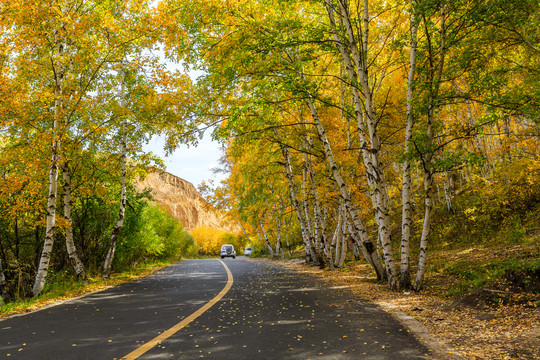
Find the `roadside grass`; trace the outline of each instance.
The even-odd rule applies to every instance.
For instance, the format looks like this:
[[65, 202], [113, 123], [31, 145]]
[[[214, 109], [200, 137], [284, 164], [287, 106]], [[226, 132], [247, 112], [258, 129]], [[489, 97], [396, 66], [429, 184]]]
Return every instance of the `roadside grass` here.
[[[539, 244], [525, 243], [520, 245], [492, 247], [488, 246], [474, 247], [459, 251], [432, 251], [426, 282], [425, 291], [431, 294], [445, 298], [458, 298], [480, 290], [485, 290], [489, 294], [497, 294], [501, 295], [490, 300], [486, 298], [485, 305], [502, 305], [511, 302], [520, 302], [537, 299], [538, 302], [538, 276], [540, 272]], [[519, 294], [521, 296], [501, 296]]]
[[[530, 186], [524, 191], [524, 184], [510, 182], [489, 188], [464, 189], [455, 196], [452, 211], [448, 211], [443, 201], [439, 201], [434, 211], [431, 236], [428, 252], [428, 266], [424, 286], [424, 291], [443, 298], [461, 298], [469, 294], [481, 291], [498, 296], [483, 296], [490, 299], [482, 302], [486, 305], [496, 305], [516, 301], [538, 300], [540, 292], [540, 190], [538, 185]], [[413, 235], [411, 243], [411, 259], [415, 264], [418, 258], [423, 209], [418, 208], [414, 215]], [[395, 243], [396, 255], [399, 250], [399, 243]], [[394, 220], [397, 225], [400, 219], [396, 217]]]
[[38, 298], [17, 299], [6, 304], [0, 304], [0, 319], [6, 317], [16, 314], [30, 312], [49, 305], [93, 292], [98, 291], [146, 276], [164, 267], [180, 261], [179, 259], [168, 259], [145, 264], [140, 264], [132, 269], [116, 273], [112, 273], [108, 280], [103, 280], [100, 273], [94, 273], [89, 275], [89, 283], [85, 284], [82, 280], [77, 280], [70, 272], [64, 272], [55, 274], [49, 278], [43, 291]]

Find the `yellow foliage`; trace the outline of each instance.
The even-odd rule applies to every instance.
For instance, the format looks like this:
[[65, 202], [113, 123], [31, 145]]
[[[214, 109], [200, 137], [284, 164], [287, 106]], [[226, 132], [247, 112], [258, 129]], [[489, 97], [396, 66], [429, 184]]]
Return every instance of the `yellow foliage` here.
[[200, 226], [190, 231], [190, 233], [193, 237], [195, 242], [197, 245], [199, 253], [205, 255], [218, 255], [222, 244], [222, 238], [226, 233], [224, 231], [206, 226]]
[[472, 207], [464, 210], [465, 215], [472, 221], [473, 221], [477, 218], [477, 214], [476, 216], [478, 210], [476, 207]]

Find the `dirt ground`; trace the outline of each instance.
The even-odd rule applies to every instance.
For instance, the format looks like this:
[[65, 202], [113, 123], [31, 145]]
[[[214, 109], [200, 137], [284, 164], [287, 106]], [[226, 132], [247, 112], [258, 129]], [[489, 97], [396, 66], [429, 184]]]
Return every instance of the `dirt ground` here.
[[[485, 307], [479, 306], [476, 298], [462, 298], [458, 301], [439, 297], [423, 292], [392, 292], [383, 284], [374, 283], [372, 274], [367, 265], [352, 265], [341, 271], [329, 271], [306, 265], [300, 260], [286, 260], [281, 263], [300, 271], [312, 273], [336, 284], [347, 286], [361, 298], [373, 301], [397, 317], [404, 314], [412, 317], [429, 329], [446, 354], [454, 354], [456, 358], [479, 360], [508, 359], [525, 359], [529, 360], [540, 359], [540, 309], [537, 302], [527, 302], [511, 306]], [[419, 339], [428, 345], [431, 340]]]

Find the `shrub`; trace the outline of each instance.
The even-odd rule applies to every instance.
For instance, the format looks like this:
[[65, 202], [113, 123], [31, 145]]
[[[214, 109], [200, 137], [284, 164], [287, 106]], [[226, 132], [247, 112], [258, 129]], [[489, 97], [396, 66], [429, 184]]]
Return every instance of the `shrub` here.
[[196, 248], [192, 237], [186, 232], [178, 221], [164, 209], [158, 206], [146, 203], [141, 209], [138, 217], [132, 220], [131, 226], [128, 226], [119, 241], [115, 261], [115, 268], [128, 268], [135, 264], [142, 263], [153, 260], [168, 259], [178, 259], [182, 257], [188, 257], [196, 255]]

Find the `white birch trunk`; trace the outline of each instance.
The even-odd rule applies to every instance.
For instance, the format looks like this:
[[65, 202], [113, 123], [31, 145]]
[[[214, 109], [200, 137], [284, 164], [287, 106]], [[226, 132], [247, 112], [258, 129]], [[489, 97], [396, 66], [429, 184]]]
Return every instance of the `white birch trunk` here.
[[448, 212], [451, 213], [453, 212], [452, 199], [453, 194], [452, 193], [452, 186], [453, 188], [451, 176], [447, 170], [444, 177], [443, 178], [443, 186], [444, 194]]
[[[288, 252], [288, 256], [289, 258], [293, 255], [292, 254], [290, 243], [287, 236], [286, 235], [285, 240]], [[284, 218], [282, 226], [283, 225], [286, 229], [288, 226], [288, 224], [286, 220]]]
[[409, 70], [407, 84], [407, 94], [406, 123], [404, 149], [406, 157], [402, 167], [402, 229], [400, 251], [401, 260], [400, 269], [401, 276], [400, 279], [400, 286], [405, 289], [411, 288], [410, 265], [410, 239], [412, 216], [411, 198], [412, 180], [409, 157], [410, 151], [409, 145], [412, 139], [412, 131], [414, 124], [412, 111], [413, 89], [416, 65], [416, 58], [418, 19], [416, 11], [412, 19], [411, 30], [411, 45], [409, 61]]
[[6, 293], [6, 288], [7, 284], [5, 276], [3, 270], [2, 264], [2, 260], [0, 258], [0, 306], [3, 302], [4, 297], [5, 299]]
[[347, 227], [345, 209], [343, 207], [343, 219], [341, 232], [341, 252], [339, 258], [337, 261], [336, 267], [340, 268], [343, 267], [344, 262], [346, 257], [347, 247], [347, 237], [345, 236], [347, 229]]
[[431, 218], [433, 203], [432, 199], [433, 179], [430, 173], [427, 172], [423, 175], [427, 178], [424, 181], [424, 185], [426, 193], [425, 198], [425, 212], [422, 232], [420, 246], [420, 250], [418, 268], [417, 274], [413, 288], [413, 289], [417, 291], [421, 290], [426, 270], [427, 258], [428, 241], [430, 232]]
[[341, 205], [338, 210], [338, 219], [332, 240], [331, 245], [331, 251], [334, 255], [334, 266], [337, 266], [338, 260], [339, 259], [340, 241], [342, 236], [341, 231]]
[[319, 261], [319, 266], [323, 269], [327, 262], [331, 268], [333, 267], [331, 263], [332, 262], [328, 263], [328, 256], [326, 246], [326, 242], [324, 220], [321, 212], [321, 208], [315, 182], [310, 155], [306, 155], [306, 159], [305, 164], [307, 173], [309, 177], [313, 200], [313, 224], [316, 250]]
[[368, 256], [366, 251], [363, 246], [359, 246], [359, 241], [357, 238], [357, 236], [353, 230], [353, 227], [349, 221], [347, 219], [348, 233], [349, 235], [347, 241], [351, 241], [353, 253], [355, 260], [359, 260], [362, 258], [360, 254], [362, 254], [365, 258]]
[[[424, 170], [425, 212], [420, 247], [419, 261], [417, 273], [413, 289], [417, 291], [422, 290], [425, 273], [427, 266], [427, 251], [429, 240], [431, 221], [431, 216], [433, 205], [433, 171], [432, 166], [433, 152], [428, 152], [425, 157]], [[435, 100], [438, 95], [443, 70], [446, 51], [446, 34], [445, 23], [446, 19], [445, 4], [441, 4], [440, 56], [436, 72], [432, 78], [432, 82], [428, 100], [427, 125], [426, 129], [427, 141], [427, 148], [431, 149], [433, 145], [433, 126], [435, 110]]]
[[[110, 275], [116, 247], [116, 245], [119, 233], [124, 223], [125, 218], [126, 202], [127, 172], [127, 119], [125, 115], [123, 115], [122, 126], [122, 139], [121, 162], [121, 166], [122, 172], [120, 202], [117, 222], [111, 234], [110, 246], [104, 262], [102, 274], [102, 279], [108, 279]], [[125, 89], [125, 69], [122, 67], [122, 76], [121, 93], [122, 109], [126, 110]]]
[[272, 258], [274, 258], [274, 252], [268, 237], [266, 231], [264, 227], [261, 219], [259, 217], [259, 223], [262, 230], [262, 233], [268, 248], [269, 253]]
[[351, 217], [355, 231], [362, 243], [365, 253], [366, 260], [373, 268], [378, 279], [384, 279], [385, 275], [383, 267], [378, 257], [374, 244], [369, 238], [367, 230], [361, 220], [358, 211], [353, 205], [347, 186], [342, 177], [334, 158], [332, 150], [320, 118], [312, 101], [308, 99], [307, 103], [310, 110], [318, 132], [319, 138], [322, 142], [328, 164], [333, 175], [338, 185], [347, 210]]
[[34, 297], [37, 297], [43, 289], [48, 272], [54, 242], [55, 232], [56, 208], [58, 172], [58, 163], [57, 144], [54, 140], [53, 151], [49, 173], [49, 194], [47, 204], [47, 213], [45, 238], [37, 273], [33, 288], [33, 293]]
[[244, 235], [248, 241], [250, 243], [251, 243], [251, 239], [250, 238], [246, 232], [244, 228], [239, 220], [236, 221], [239, 226], [241, 229]]
[[87, 283], [88, 279], [83, 262], [81, 260], [74, 242], [73, 232], [72, 205], [70, 168], [67, 159], [64, 159], [62, 168], [64, 197], [64, 216], [67, 221], [67, 225], [65, 232], [66, 248], [70, 262], [78, 278], [83, 280], [83, 282]]
[[[306, 255], [306, 263], [312, 262], [314, 258], [310, 238], [308, 232], [307, 227], [297, 195], [296, 186], [294, 180], [294, 176], [291, 163], [290, 155], [288, 150], [283, 144], [279, 144], [284, 158], [284, 164], [286, 171], [286, 176], [288, 181], [289, 187], [289, 193], [291, 202], [294, 208], [300, 224]], [[277, 136], [277, 129], [276, 134]]]
[[[336, 45], [341, 54], [351, 82], [357, 81], [361, 85], [364, 102], [364, 107], [359, 91], [355, 86], [351, 87], [356, 111], [359, 130], [359, 135], [368, 183], [372, 191], [373, 204], [385, 261], [388, 284], [391, 289], [397, 289], [399, 285], [396, 267], [390, 235], [390, 209], [386, 181], [381, 160], [379, 155], [380, 149], [380, 142], [377, 132], [377, 119], [374, 111], [373, 92], [369, 83], [367, 58], [369, 34], [369, 0], [364, 0], [363, 19], [363, 36], [360, 50], [355, 37], [355, 29], [351, 22], [348, 6], [346, 2], [339, 1], [339, 14], [341, 23], [344, 27], [347, 38], [346, 41], [341, 41], [335, 22], [334, 9], [329, 0], [325, 1]], [[365, 134], [369, 135], [369, 148]], [[345, 42], [348, 46], [344, 47]], [[361, 115], [365, 112], [365, 116]]]
[[58, 172], [60, 141], [59, 140], [59, 129], [61, 122], [61, 118], [64, 116], [63, 111], [64, 98], [63, 100], [63, 85], [65, 68], [62, 62], [64, 57], [66, 44], [60, 37], [60, 31], [55, 31], [55, 45], [57, 49], [59, 60], [53, 62], [55, 82], [55, 88], [54, 115], [52, 131], [51, 156], [51, 160], [49, 172], [49, 188], [47, 204], [46, 226], [46, 230], [44, 242], [38, 269], [33, 287], [33, 296], [36, 297], [40, 294], [44, 287], [49, 268], [54, 241], [55, 233], [56, 207], [58, 183]]
[[282, 256], [280, 257], [284, 258], [284, 254], [282, 249], [281, 232], [281, 222], [279, 218], [277, 218], [276, 221], [276, 255], [277, 257]]
[[302, 171], [302, 186], [301, 184], [303, 199], [303, 207], [306, 224], [306, 228], [309, 239], [311, 246], [312, 256], [314, 265], [319, 266], [321, 263], [321, 258], [319, 249], [318, 244], [318, 240], [316, 235], [314, 226], [312, 225], [311, 218], [309, 214], [309, 206], [308, 199], [306, 191], [306, 172], [305, 167]]

